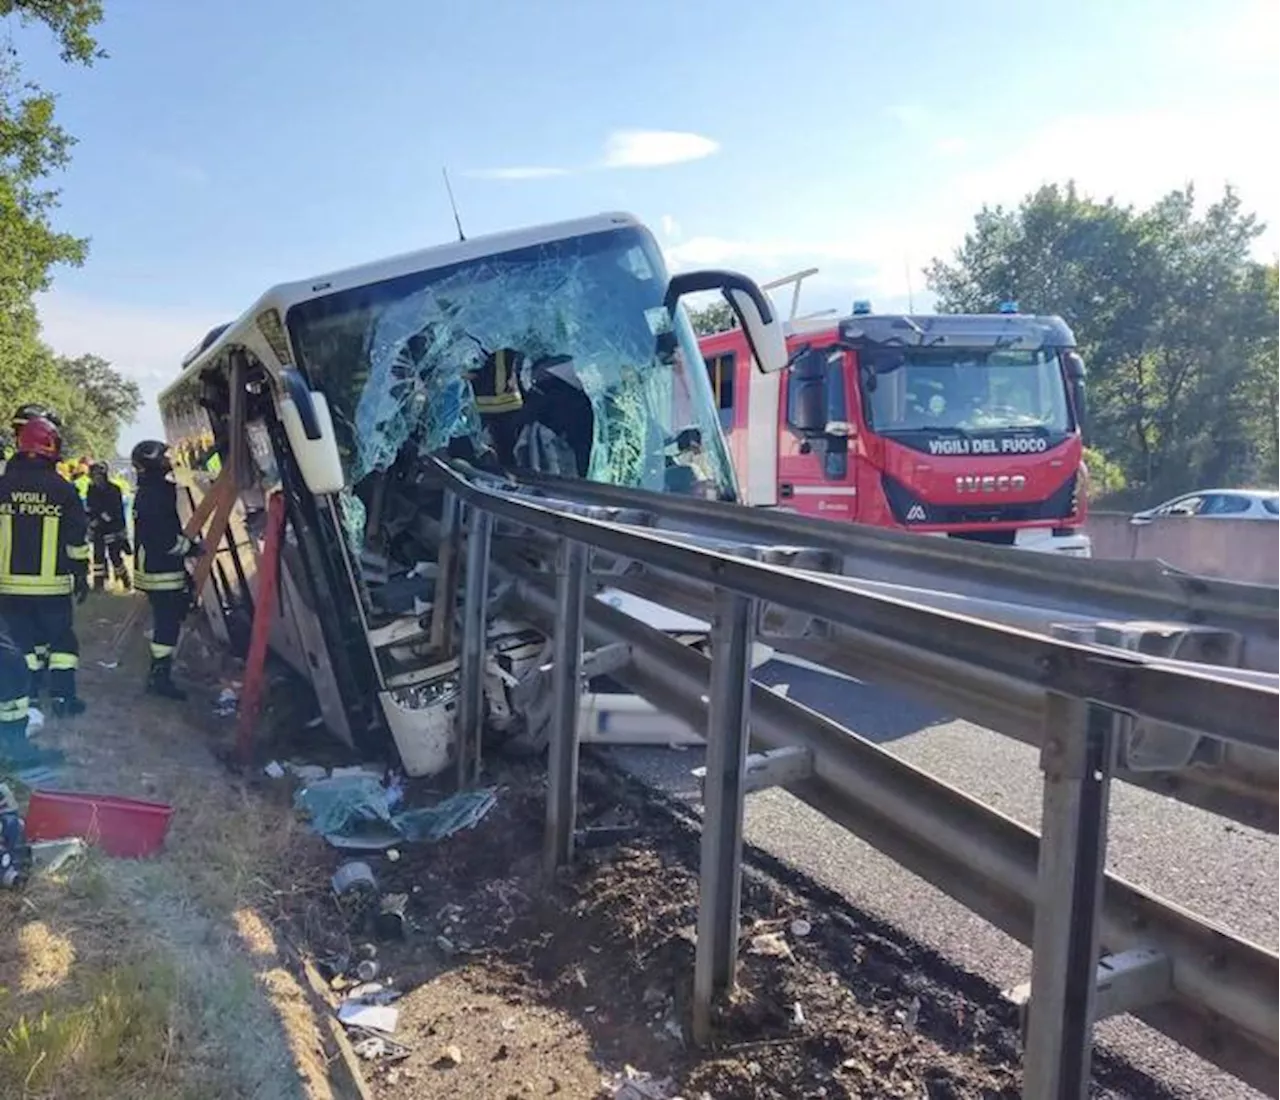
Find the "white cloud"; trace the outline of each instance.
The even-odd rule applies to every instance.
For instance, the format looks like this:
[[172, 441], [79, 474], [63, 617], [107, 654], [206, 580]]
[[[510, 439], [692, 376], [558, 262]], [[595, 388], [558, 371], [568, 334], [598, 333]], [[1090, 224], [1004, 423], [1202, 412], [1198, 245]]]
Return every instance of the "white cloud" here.
[[957, 136], [949, 136], [937, 140], [934, 144], [935, 151], [942, 156], [957, 156], [969, 150], [969, 143], [965, 138]]
[[877, 301], [907, 294], [909, 277], [919, 305], [925, 297], [921, 269], [933, 258], [948, 256], [961, 242], [982, 203], [1014, 205], [1039, 185], [1074, 178], [1083, 192], [1099, 199], [1114, 196], [1119, 202], [1146, 205], [1173, 189], [1193, 181], [1202, 201], [1217, 199], [1227, 181], [1237, 186], [1246, 209], [1257, 212], [1270, 227], [1255, 249], [1260, 258], [1269, 259], [1280, 247], [1280, 171], [1268, 145], [1256, 136], [1271, 131], [1263, 104], [1235, 111], [1228, 118], [1206, 111], [1201, 115], [1149, 112], [1109, 116], [1079, 115], [1053, 120], [1023, 142], [991, 152], [975, 142], [966, 148], [963, 163], [937, 175], [927, 202], [899, 205], [889, 217], [882, 212], [834, 217], [829, 232], [788, 236], [784, 216], [779, 219], [776, 236], [735, 238], [697, 235], [666, 243], [666, 252], [672, 269], [722, 265], [739, 266], [763, 281], [807, 265], [821, 266], [824, 279]]
[[563, 176], [569, 174], [569, 169], [551, 166], [514, 166], [502, 168], [473, 170], [464, 173], [468, 178], [509, 181], [535, 180]]
[[208, 330], [233, 316], [213, 308], [160, 310], [140, 308], [53, 290], [37, 299], [44, 340], [58, 353], [69, 356], [92, 353], [109, 360], [120, 372], [138, 383], [145, 401], [137, 421], [122, 433], [120, 446], [123, 453], [138, 439], [163, 436], [156, 401], [157, 394], [178, 376], [182, 358], [200, 341]]
[[659, 167], [701, 159], [715, 154], [720, 149], [719, 142], [696, 133], [670, 131], [622, 130], [611, 133], [605, 143], [603, 167], [611, 168]]
[[682, 233], [680, 225], [671, 214], [663, 214], [660, 221], [661, 231], [664, 238], [675, 243], [682, 237]]
[[1280, 172], [1269, 144], [1258, 140], [1274, 123], [1264, 108], [1245, 106], [1229, 113], [1154, 111], [1109, 115], [1077, 115], [1052, 121], [1022, 145], [976, 169], [960, 175], [948, 189], [956, 200], [969, 207], [981, 202], [1013, 202], [1040, 184], [1074, 178], [1082, 191], [1097, 198], [1115, 196], [1119, 201], [1145, 204], [1188, 182], [1194, 182], [1202, 198], [1216, 197], [1228, 181], [1238, 187], [1246, 204], [1274, 224]]
[[464, 174], [471, 178], [500, 181], [525, 181], [565, 176], [591, 168], [616, 169], [663, 167], [705, 158], [719, 151], [719, 143], [710, 138], [691, 132], [646, 130], [619, 130], [607, 135], [599, 162], [592, 165], [574, 168], [561, 166], [516, 166], [471, 170]]

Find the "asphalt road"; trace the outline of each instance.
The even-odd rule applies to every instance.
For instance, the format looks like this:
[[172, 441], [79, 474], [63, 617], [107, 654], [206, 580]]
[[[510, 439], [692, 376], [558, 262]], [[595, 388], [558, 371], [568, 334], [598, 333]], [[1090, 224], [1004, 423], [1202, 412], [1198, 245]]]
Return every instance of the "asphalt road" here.
[[[1274, 950], [1278, 937], [1277, 838], [1118, 782], [1113, 787], [1108, 867], [1118, 874]], [[748, 801], [745, 835], [755, 844], [843, 894], [853, 904], [893, 925], [1003, 988], [1011, 987], [1029, 978], [1030, 954], [1025, 948], [785, 792], [774, 790], [752, 795]], [[764, 683], [789, 683], [791, 696], [1026, 824], [1039, 828], [1041, 786], [1034, 749], [884, 690], [811, 670], [772, 662], [756, 672]], [[1099, 1040], [1157, 1078], [1203, 1100], [1252, 1100], [1260, 1096], [1129, 1016], [1102, 1022], [1098, 1029]], [[608, 749], [631, 774], [696, 804], [699, 792], [689, 772], [701, 763], [701, 749]]]

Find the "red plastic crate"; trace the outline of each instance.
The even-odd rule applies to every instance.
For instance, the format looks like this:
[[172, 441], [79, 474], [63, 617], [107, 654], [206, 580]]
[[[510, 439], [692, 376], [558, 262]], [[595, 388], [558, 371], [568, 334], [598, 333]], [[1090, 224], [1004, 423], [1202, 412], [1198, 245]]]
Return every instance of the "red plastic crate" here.
[[25, 820], [27, 838], [32, 841], [79, 837], [112, 857], [137, 858], [153, 854], [162, 846], [174, 811], [169, 805], [119, 797], [73, 792], [37, 791], [32, 792]]

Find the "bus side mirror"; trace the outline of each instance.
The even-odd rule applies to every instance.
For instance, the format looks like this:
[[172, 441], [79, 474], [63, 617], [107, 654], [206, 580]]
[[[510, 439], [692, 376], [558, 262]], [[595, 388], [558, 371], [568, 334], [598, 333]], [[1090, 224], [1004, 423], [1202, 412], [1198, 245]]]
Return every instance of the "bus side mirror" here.
[[296, 462], [308, 491], [317, 496], [339, 492], [344, 486], [344, 478], [329, 406], [324, 394], [313, 392], [299, 371], [286, 367], [282, 372], [285, 391], [279, 399], [280, 418]]
[[738, 273], [724, 270], [705, 270], [677, 274], [670, 279], [665, 299], [668, 312], [673, 314], [679, 299], [686, 294], [719, 289], [737, 317], [753, 357], [760, 370], [765, 373], [776, 373], [786, 366], [787, 356], [782, 322], [764, 293], [754, 281]]

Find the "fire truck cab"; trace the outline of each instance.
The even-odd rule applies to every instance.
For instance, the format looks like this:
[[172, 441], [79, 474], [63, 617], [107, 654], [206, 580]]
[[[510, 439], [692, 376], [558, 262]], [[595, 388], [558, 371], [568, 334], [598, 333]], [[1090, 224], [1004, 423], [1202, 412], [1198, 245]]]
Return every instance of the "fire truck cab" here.
[[867, 303], [855, 303], [852, 316], [791, 320], [787, 334], [789, 365], [780, 375], [755, 370], [743, 334], [735, 330], [702, 338], [702, 349], [745, 503], [779, 507], [814, 516], [1077, 556], [1090, 556], [1090, 539], [1084, 532], [1087, 487], [1081, 430], [1085, 419], [1085, 372], [1072, 332], [1060, 317], [1021, 315], [1011, 302], [990, 315], [875, 315]]

